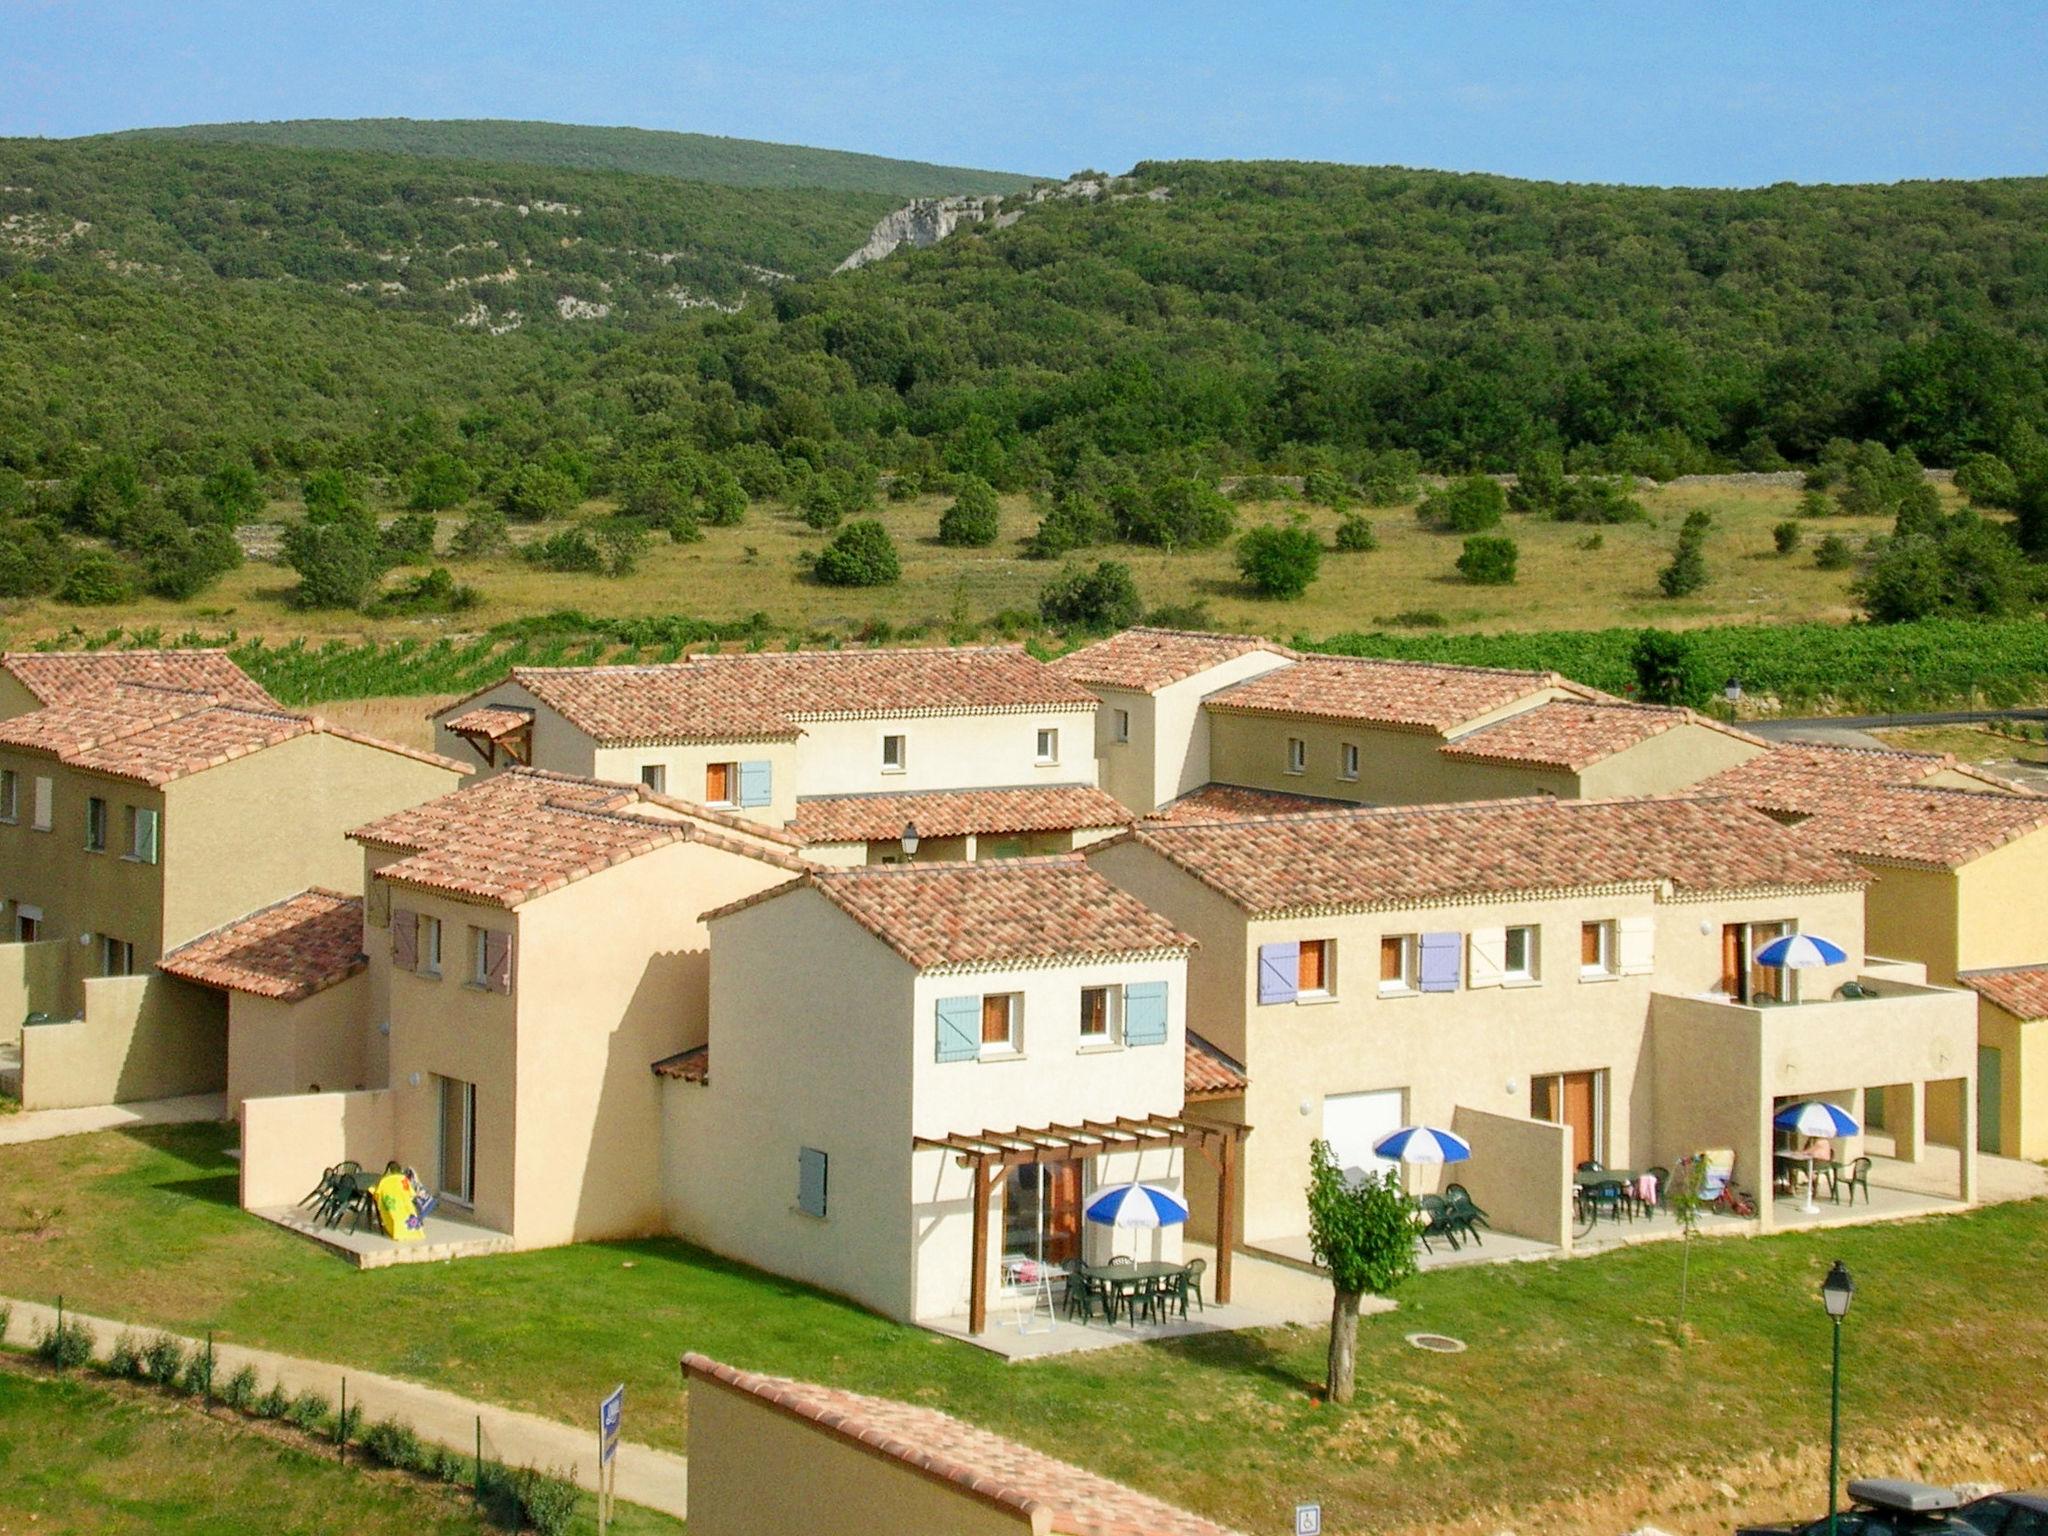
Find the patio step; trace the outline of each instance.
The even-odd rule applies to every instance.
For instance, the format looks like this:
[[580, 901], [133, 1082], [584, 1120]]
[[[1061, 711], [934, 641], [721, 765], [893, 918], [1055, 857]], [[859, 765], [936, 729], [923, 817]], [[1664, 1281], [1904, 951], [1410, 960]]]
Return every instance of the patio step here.
[[[312, 1240], [343, 1257], [359, 1269], [375, 1269], [399, 1264], [426, 1263], [514, 1252], [512, 1236], [429, 1217], [429, 1237], [410, 1243], [396, 1243], [382, 1234], [323, 1227], [301, 1208], [282, 1208], [250, 1212], [260, 1218]], [[459, 1227], [460, 1234], [436, 1238], [434, 1228]]]

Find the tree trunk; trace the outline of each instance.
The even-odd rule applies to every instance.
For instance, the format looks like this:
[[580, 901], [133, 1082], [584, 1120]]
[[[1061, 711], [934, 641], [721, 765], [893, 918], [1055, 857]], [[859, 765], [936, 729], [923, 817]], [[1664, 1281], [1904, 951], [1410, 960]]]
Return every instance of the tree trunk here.
[[1330, 1331], [1327, 1376], [1327, 1394], [1332, 1403], [1349, 1403], [1354, 1395], [1356, 1339], [1360, 1293], [1337, 1290], [1334, 1294]]

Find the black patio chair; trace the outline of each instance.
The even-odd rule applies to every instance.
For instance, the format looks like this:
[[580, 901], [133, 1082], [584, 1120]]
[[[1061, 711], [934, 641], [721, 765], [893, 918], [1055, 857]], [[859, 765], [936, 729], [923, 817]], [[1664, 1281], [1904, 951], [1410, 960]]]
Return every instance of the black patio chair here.
[[1198, 1257], [1187, 1262], [1178, 1282], [1182, 1317], [1187, 1317], [1187, 1305], [1190, 1295], [1201, 1310], [1206, 1311], [1206, 1303], [1203, 1296], [1202, 1286], [1208, 1264], [1205, 1258]]
[[1063, 1305], [1064, 1314], [1071, 1319], [1078, 1310], [1084, 1323], [1092, 1320], [1096, 1306], [1100, 1304], [1108, 1321], [1108, 1301], [1099, 1284], [1087, 1277], [1079, 1260], [1065, 1267], [1065, 1291]]
[[1434, 1253], [1433, 1239], [1447, 1242], [1452, 1251], [1458, 1251], [1461, 1246], [1448, 1204], [1441, 1195], [1426, 1194], [1419, 1197], [1417, 1205], [1425, 1220], [1418, 1233], [1426, 1252]]
[[1833, 1197], [1839, 1204], [1842, 1189], [1846, 1184], [1849, 1194], [1848, 1202], [1852, 1207], [1855, 1202], [1855, 1193], [1860, 1187], [1866, 1205], [1870, 1204], [1871, 1196], [1869, 1182], [1869, 1174], [1873, 1165], [1870, 1156], [1859, 1156], [1853, 1160], [1846, 1171], [1837, 1173], [1833, 1180]]
[[1584, 1210], [1590, 1213], [1592, 1222], [1596, 1223], [1604, 1211], [1618, 1224], [1625, 1212], [1632, 1223], [1634, 1216], [1633, 1204], [1621, 1180], [1607, 1179], [1593, 1184], [1584, 1191]]
[[1491, 1226], [1487, 1213], [1474, 1202], [1466, 1188], [1460, 1183], [1450, 1183], [1445, 1190], [1445, 1198], [1449, 1216], [1455, 1228], [1461, 1235], [1469, 1236], [1476, 1245], [1484, 1246], [1478, 1229]]

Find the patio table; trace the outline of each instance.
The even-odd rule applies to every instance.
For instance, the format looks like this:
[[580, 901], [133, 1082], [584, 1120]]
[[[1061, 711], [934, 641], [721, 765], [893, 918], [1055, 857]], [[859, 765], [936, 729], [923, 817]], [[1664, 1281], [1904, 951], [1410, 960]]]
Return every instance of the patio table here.
[[1619, 1182], [1627, 1186], [1634, 1186], [1641, 1177], [1640, 1171], [1628, 1169], [1601, 1169], [1597, 1170], [1575, 1170], [1573, 1175], [1574, 1183], [1582, 1189], [1610, 1181]]
[[1186, 1271], [1187, 1265], [1153, 1261], [1124, 1266], [1083, 1266], [1081, 1272], [1086, 1279], [1101, 1284], [1109, 1303], [1109, 1321], [1114, 1322], [1119, 1298], [1123, 1301], [1127, 1315], [1132, 1294], [1142, 1286], [1181, 1275]]

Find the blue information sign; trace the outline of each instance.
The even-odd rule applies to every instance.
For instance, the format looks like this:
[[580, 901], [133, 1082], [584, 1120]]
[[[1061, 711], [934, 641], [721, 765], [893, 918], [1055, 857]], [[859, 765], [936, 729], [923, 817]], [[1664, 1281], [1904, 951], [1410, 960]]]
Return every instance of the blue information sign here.
[[601, 1446], [601, 1464], [609, 1464], [616, 1454], [620, 1437], [623, 1409], [624, 1387], [622, 1383], [602, 1402], [600, 1410]]

